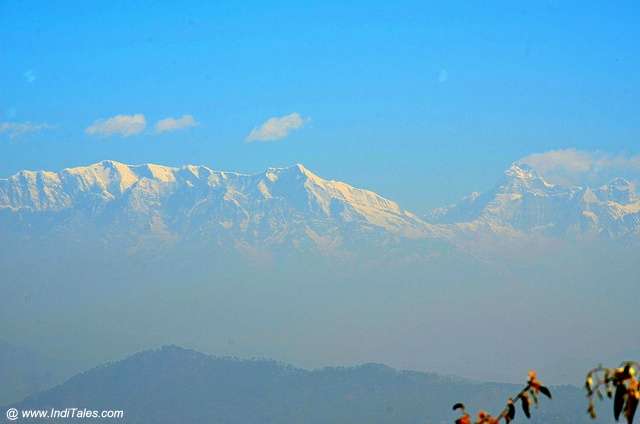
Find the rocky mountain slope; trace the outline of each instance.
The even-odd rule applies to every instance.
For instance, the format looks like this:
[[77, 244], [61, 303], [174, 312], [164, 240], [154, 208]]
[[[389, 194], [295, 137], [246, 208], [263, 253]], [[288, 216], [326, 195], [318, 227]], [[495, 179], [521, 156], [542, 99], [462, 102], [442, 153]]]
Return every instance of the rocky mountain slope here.
[[426, 216], [426, 220], [435, 224], [453, 225], [468, 234], [481, 230], [514, 234], [518, 233], [560, 237], [584, 234], [596, 235], [610, 239], [627, 238], [637, 236], [640, 230], [640, 199], [629, 182], [620, 178], [612, 180], [607, 184], [598, 188], [580, 187], [569, 187], [549, 184], [532, 168], [525, 164], [513, 164], [491, 190], [480, 193], [475, 192], [454, 205], [446, 208], [439, 209]]
[[131, 166], [112, 161], [105, 161], [86, 167], [65, 169], [57, 173], [44, 171], [23, 171], [7, 179], [0, 179], [0, 233], [5, 237], [60, 240], [60, 238], [125, 248], [130, 251], [165, 248], [184, 242], [209, 245], [240, 253], [247, 259], [267, 259], [299, 252], [316, 252], [335, 259], [348, 260], [364, 250], [375, 248], [382, 252], [405, 244], [414, 249], [423, 242], [455, 241], [456, 236], [471, 237], [475, 234], [540, 235], [551, 237], [586, 235], [612, 239], [635, 239], [640, 231], [640, 198], [627, 180], [615, 179], [600, 188], [559, 186], [547, 183], [534, 169], [524, 164], [513, 164], [491, 190], [471, 195], [453, 206], [439, 209], [421, 219], [370, 191], [355, 188], [343, 183], [321, 179], [300, 165], [249, 175], [214, 171], [203, 166], [188, 166], [173, 168], [151, 164]]
[[287, 255], [290, 251], [317, 252], [342, 260], [373, 246], [382, 246], [401, 239], [442, 238], [447, 231], [424, 222], [392, 202], [366, 190], [357, 189], [340, 182], [323, 180], [299, 165], [283, 169], [269, 169], [261, 174], [247, 175], [213, 171], [203, 166], [175, 168], [153, 165], [130, 166], [111, 161], [104, 161], [87, 167], [65, 169], [57, 173], [23, 171], [7, 179], [0, 179], [0, 216], [6, 230], [21, 233], [37, 238], [66, 234], [83, 241], [100, 239], [104, 244], [124, 246], [131, 251], [167, 247], [182, 242], [203, 243], [242, 253], [246, 257], [255, 259], [263, 255]]

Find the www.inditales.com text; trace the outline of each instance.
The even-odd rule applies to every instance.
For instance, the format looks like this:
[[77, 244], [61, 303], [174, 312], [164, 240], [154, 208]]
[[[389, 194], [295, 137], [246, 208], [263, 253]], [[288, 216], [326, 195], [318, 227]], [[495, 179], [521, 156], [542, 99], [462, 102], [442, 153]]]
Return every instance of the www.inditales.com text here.
[[7, 409], [6, 416], [10, 421], [14, 421], [20, 418], [28, 419], [67, 418], [124, 418], [124, 411], [120, 410], [106, 410], [100, 411], [83, 408], [77, 408], [72, 408], [58, 409], [54, 408], [47, 410], [18, 410], [14, 408]]

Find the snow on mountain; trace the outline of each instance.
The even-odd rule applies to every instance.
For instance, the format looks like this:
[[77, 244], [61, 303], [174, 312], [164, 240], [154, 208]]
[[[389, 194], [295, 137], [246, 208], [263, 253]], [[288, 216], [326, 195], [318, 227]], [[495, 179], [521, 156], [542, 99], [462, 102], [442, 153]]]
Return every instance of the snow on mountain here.
[[65, 220], [51, 223], [50, 228], [68, 225], [70, 215], [75, 222], [82, 221], [90, 234], [98, 232], [109, 244], [122, 239], [133, 250], [172, 244], [179, 241], [200, 239], [226, 246], [249, 255], [255, 254], [255, 248], [284, 246], [301, 250], [319, 249], [326, 253], [338, 255], [372, 245], [383, 244], [392, 239], [438, 238], [447, 232], [422, 221], [396, 204], [370, 191], [358, 189], [343, 183], [321, 179], [300, 165], [282, 169], [271, 168], [263, 173], [248, 175], [215, 171], [203, 166], [188, 166], [174, 168], [150, 164], [131, 166], [112, 161], [104, 161], [90, 166], [66, 169], [56, 173], [23, 171], [7, 179], [0, 179], [0, 210], [10, 211], [32, 221], [45, 216], [49, 219], [56, 213]]
[[517, 163], [511, 166], [493, 188], [482, 193], [474, 193], [453, 206], [436, 210], [427, 219], [432, 223], [453, 225], [467, 233], [483, 229], [494, 232], [537, 234], [548, 236], [562, 236], [589, 233], [614, 238], [638, 234], [640, 230], [640, 199], [628, 181], [618, 178], [601, 187], [594, 189], [587, 187], [571, 187], [549, 184], [529, 165]]
[[435, 211], [423, 221], [393, 202], [370, 191], [354, 188], [342, 182], [323, 180], [300, 165], [283, 168], [270, 168], [261, 173], [249, 175], [216, 171], [203, 166], [185, 166], [178, 168], [149, 164], [131, 166], [112, 161], [104, 161], [85, 167], [65, 169], [59, 172], [23, 171], [7, 179], [0, 179], [0, 236], [8, 240], [47, 239], [52, 243], [71, 240], [123, 247], [131, 252], [165, 249], [179, 243], [205, 244], [236, 252], [255, 261], [268, 263], [276, 257], [289, 256], [294, 252], [319, 252], [328, 257], [349, 260], [366, 251], [384, 254], [392, 251], [405, 258], [420, 250], [424, 257], [433, 253], [428, 245], [432, 241], [453, 242], [478, 235], [563, 237], [584, 234], [615, 239], [634, 237], [640, 233], [640, 198], [627, 180], [615, 179], [600, 188], [571, 187], [549, 184], [529, 165], [513, 164], [490, 190], [472, 194], [455, 205]]

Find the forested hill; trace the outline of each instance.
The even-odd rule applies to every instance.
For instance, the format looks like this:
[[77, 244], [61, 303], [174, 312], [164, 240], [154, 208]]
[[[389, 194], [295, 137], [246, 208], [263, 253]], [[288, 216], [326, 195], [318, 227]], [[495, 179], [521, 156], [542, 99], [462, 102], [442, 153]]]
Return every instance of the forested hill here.
[[[459, 415], [450, 409], [455, 402], [464, 402], [472, 413], [480, 409], [499, 414], [508, 398], [515, 395], [522, 387], [514, 384], [481, 383], [437, 374], [411, 371], [398, 371], [381, 364], [368, 364], [352, 367], [333, 367], [310, 371], [264, 359], [245, 360], [215, 357], [174, 346], [167, 346], [133, 355], [121, 361], [103, 365], [78, 375], [59, 386], [32, 396], [13, 406], [19, 410], [30, 409], [48, 410], [74, 407], [92, 410], [124, 410], [124, 419], [117, 419], [119, 423], [280, 423], [452, 423]], [[540, 409], [532, 410], [532, 419], [527, 421], [520, 410], [515, 418], [530, 423], [594, 423], [585, 412], [587, 404], [583, 390], [573, 386], [551, 387], [554, 400], [540, 399]], [[610, 406], [602, 405], [603, 416]], [[523, 386], [526, 379], [526, 369], [523, 373]]]

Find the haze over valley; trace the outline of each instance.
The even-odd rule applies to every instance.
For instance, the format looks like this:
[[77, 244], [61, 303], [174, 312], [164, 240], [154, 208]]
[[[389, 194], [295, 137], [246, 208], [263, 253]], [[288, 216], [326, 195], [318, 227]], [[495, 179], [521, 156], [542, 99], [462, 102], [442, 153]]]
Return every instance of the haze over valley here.
[[640, 2], [502, 1], [435, 2], [411, 0], [183, 2], [152, 1], [56, 2], [41, 0], [0, 0], [0, 405], [15, 409], [85, 407], [124, 410], [124, 422], [322, 422], [454, 422], [453, 401], [488, 410], [503, 404], [533, 368], [555, 397], [533, 414], [531, 423], [588, 421], [583, 386], [585, 373], [599, 363], [615, 368], [623, 360], [640, 360], [637, 293], [640, 268]]
[[54, 358], [97, 364], [155, 346], [173, 343], [212, 354], [272, 358], [306, 368], [379, 362], [398, 368], [431, 371], [479, 379], [520, 382], [523, 369], [548, 369], [551, 384], [580, 384], [583, 370], [570, 363], [591, 364], [620, 354], [609, 346], [632, 350], [637, 342], [632, 296], [626, 296], [636, 287], [640, 199], [629, 182], [620, 178], [595, 188], [548, 184], [530, 165], [513, 164], [492, 188], [466, 197], [456, 204], [418, 217], [370, 191], [320, 178], [300, 164], [249, 175], [217, 171], [201, 166], [127, 165], [110, 160], [83, 167], [50, 171], [25, 171], [0, 181], [0, 236], [2, 240], [3, 290], [6, 294], [1, 339]]

